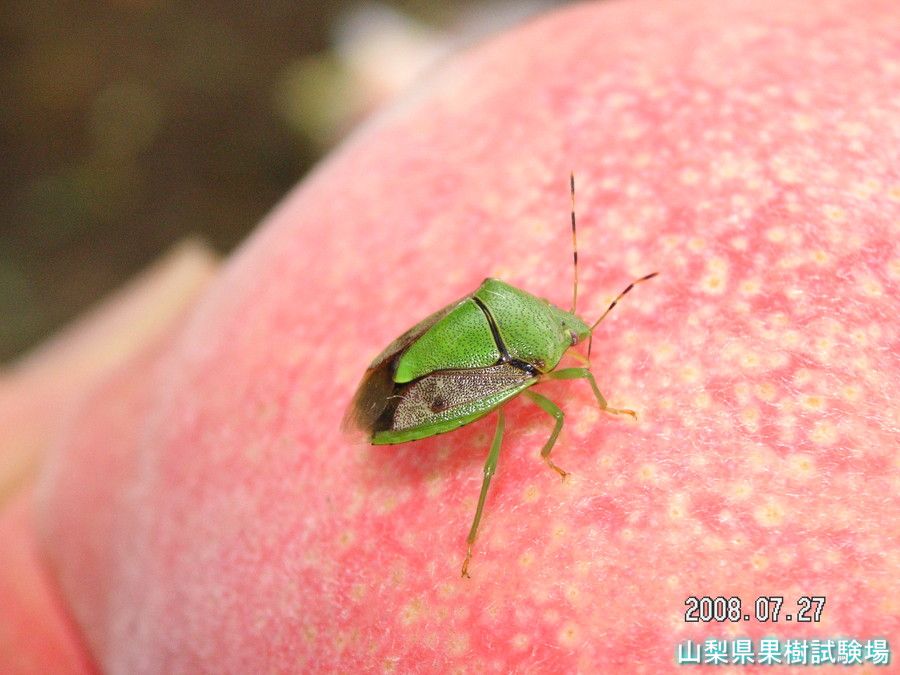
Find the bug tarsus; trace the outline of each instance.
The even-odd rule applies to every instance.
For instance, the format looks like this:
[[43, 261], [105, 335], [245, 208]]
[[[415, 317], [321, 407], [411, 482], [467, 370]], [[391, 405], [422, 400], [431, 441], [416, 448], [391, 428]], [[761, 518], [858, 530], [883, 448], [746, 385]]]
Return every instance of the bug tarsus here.
[[468, 543], [466, 556], [464, 562], [462, 566], [461, 577], [464, 578], [471, 578], [468, 572], [468, 566], [472, 556], [472, 545]]

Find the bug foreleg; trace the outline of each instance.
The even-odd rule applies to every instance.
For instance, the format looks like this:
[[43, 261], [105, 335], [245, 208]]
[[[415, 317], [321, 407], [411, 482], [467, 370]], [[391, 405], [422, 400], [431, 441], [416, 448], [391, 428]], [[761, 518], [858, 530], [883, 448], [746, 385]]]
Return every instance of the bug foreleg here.
[[547, 373], [543, 379], [588, 379], [600, 407], [603, 411], [613, 414], [627, 414], [637, 419], [635, 411], [628, 409], [618, 409], [609, 407], [605, 399], [599, 390], [592, 372], [586, 368], [567, 368]]
[[474, 519], [467, 540], [467, 553], [462, 568], [462, 577], [470, 577], [467, 570], [472, 554], [472, 548], [477, 535], [477, 531], [481, 518], [485, 501], [491, 480], [496, 470], [505, 423], [504, 416], [502, 409], [498, 409], [498, 422], [494, 438], [484, 468], [484, 477]]
[[526, 390], [524, 394], [543, 410], [552, 416], [555, 420], [555, 426], [548, 440], [545, 444], [541, 451], [541, 456], [548, 465], [552, 469], [559, 473], [562, 479], [565, 479], [568, 473], [554, 463], [550, 458], [550, 454], [561, 431], [564, 421], [564, 413], [557, 405], [547, 398], [533, 391]]

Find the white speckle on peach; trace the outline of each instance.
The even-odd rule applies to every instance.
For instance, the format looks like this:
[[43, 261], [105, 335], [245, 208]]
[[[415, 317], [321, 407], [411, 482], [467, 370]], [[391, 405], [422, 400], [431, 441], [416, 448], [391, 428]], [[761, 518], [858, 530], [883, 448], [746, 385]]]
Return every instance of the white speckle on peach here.
[[[550, 608], [543, 612], [542, 617], [546, 624], [554, 624], [560, 621], [560, 614], [558, 610], [554, 608]], [[545, 597], [549, 599], [550, 594], [549, 591], [543, 591], [542, 594]]]
[[787, 233], [784, 227], [780, 226], [774, 226], [767, 229], [765, 232], [766, 239], [773, 243], [781, 243], [786, 239]]
[[540, 492], [538, 488], [534, 485], [530, 485], [524, 490], [523, 497], [524, 502], [535, 502], [540, 496]]
[[667, 343], [660, 343], [653, 352], [654, 361], [658, 364], [669, 360], [676, 352], [674, 345]]
[[691, 237], [687, 243], [687, 248], [693, 252], [700, 252], [706, 248], [706, 241], [701, 237]]
[[790, 443], [794, 441], [797, 431], [797, 421], [794, 415], [787, 414], [779, 416], [776, 420], [776, 423], [780, 431], [779, 438], [782, 443]]
[[635, 155], [631, 162], [631, 165], [638, 168], [643, 168], [649, 165], [653, 160], [652, 154], [646, 152], [642, 152]]
[[796, 162], [791, 158], [781, 155], [775, 155], [769, 162], [770, 167], [774, 172], [777, 179], [783, 183], [796, 183], [800, 181], [800, 171]]
[[728, 271], [728, 264], [726, 259], [719, 257], [715, 257], [710, 259], [707, 266], [709, 271], [725, 275]]
[[679, 247], [682, 237], [675, 235], [664, 235], [659, 240], [663, 250], [668, 253]]
[[375, 512], [382, 516], [390, 513], [398, 506], [398, 497], [392, 494], [387, 494], [382, 499], [375, 501]]
[[820, 249], [811, 252], [810, 256], [813, 262], [824, 267], [830, 263], [831, 259], [828, 253]]
[[[785, 255], [779, 259], [777, 263], [780, 268], [785, 269], [793, 269], [803, 265], [806, 261], [806, 255], [799, 253], [791, 253]], [[792, 298], [800, 297], [804, 292], [797, 287], [790, 287], [785, 294]]]
[[841, 391], [842, 396], [845, 400], [849, 402], [854, 403], [859, 401], [861, 397], [861, 391], [859, 387], [851, 384], [843, 387]]
[[559, 643], [568, 648], [576, 647], [580, 643], [581, 639], [580, 631], [578, 625], [570, 621], [565, 623], [558, 634]]
[[881, 297], [884, 293], [884, 289], [881, 283], [874, 278], [868, 277], [860, 281], [860, 289], [863, 294], [870, 297]]
[[366, 596], [367, 592], [367, 588], [364, 584], [356, 583], [351, 586], [350, 595], [351, 599], [355, 602], [361, 602]]
[[789, 360], [788, 354], [784, 351], [773, 351], [766, 354], [764, 359], [765, 365], [768, 369], [773, 370], [783, 368], [788, 364]]
[[748, 383], [744, 381], [739, 381], [734, 386], [734, 394], [737, 401], [743, 405], [747, 404], [749, 402], [751, 395], [750, 387]]
[[569, 530], [566, 524], [560, 522], [554, 525], [551, 531], [552, 538], [556, 541], [560, 541], [565, 539], [569, 533]]
[[578, 585], [576, 584], [567, 584], [563, 592], [563, 594], [567, 601], [574, 605], [582, 604], [583, 596]]
[[387, 578], [389, 585], [396, 587], [402, 586], [405, 582], [407, 578], [407, 571], [400, 562], [392, 566], [388, 573]]
[[753, 514], [756, 521], [762, 526], [768, 528], [777, 527], [781, 525], [785, 518], [785, 510], [783, 505], [777, 500], [773, 498], [769, 498], [755, 509]]
[[797, 113], [792, 117], [791, 124], [793, 129], [801, 133], [809, 131], [815, 128], [818, 124], [817, 120], [813, 117], [802, 113]]
[[799, 345], [801, 341], [801, 336], [799, 331], [793, 330], [786, 330], [781, 335], [780, 343], [786, 347], [793, 349]]
[[768, 471], [775, 460], [772, 451], [764, 446], [761, 445], [752, 447], [746, 451], [745, 461], [749, 469], [755, 473], [760, 473]]
[[838, 439], [839, 434], [834, 424], [827, 420], [819, 420], [814, 424], [813, 428], [809, 434], [809, 439], [815, 443], [821, 445], [833, 445]]
[[707, 409], [711, 406], [712, 402], [711, 396], [706, 392], [701, 392], [694, 397], [694, 406], [699, 409]]
[[761, 288], [761, 281], [756, 278], [743, 280], [738, 288], [743, 295], [754, 295], [758, 294]]
[[823, 397], [819, 395], [804, 395], [800, 397], [800, 402], [803, 407], [812, 410], [823, 410], [825, 406], [825, 401]]
[[752, 568], [756, 571], [760, 571], [764, 570], [769, 567], [769, 558], [760, 552], [756, 552], [751, 556], [750, 561]]
[[788, 476], [801, 481], [809, 480], [815, 473], [815, 464], [814, 459], [810, 455], [802, 453], [795, 453], [788, 456], [786, 460], [789, 469]]
[[851, 189], [855, 196], [865, 199], [870, 197], [877, 193], [881, 190], [882, 186], [881, 182], [873, 177], [854, 183]]
[[692, 185], [696, 185], [699, 181], [701, 177], [700, 173], [694, 169], [690, 168], [685, 168], [679, 174], [679, 179], [682, 184], [691, 186]]
[[856, 138], [867, 135], [868, 131], [866, 126], [859, 122], [842, 121], [838, 126], [840, 133], [850, 138]]
[[425, 604], [421, 598], [414, 598], [401, 609], [400, 616], [401, 622], [406, 625], [414, 623], [420, 619], [424, 610]]
[[645, 228], [634, 224], [629, 224], [622, 227], [620, 231], [624, 240], [629, 241], [637, 241], [645, 238], [647, 232]]
[[645, 463], [640, 466], [637, 471], [638, 482], [655, 484], [659, 482], [658, 470], [655, 464]]
[[835, 184], [840, 178], [840, 173], [832, 167], [826, 166], [820, 169], [820, 182]]
[[442, 476], [438, 471], [433, 471], [426, 476], [425, 484], [426, 490], [426, 496], [431, 499], [436, 498], [441, 495], [444, 489], [444, 481]]
[[784, 328], [790, 324], [790, 317], [786, 313], [782, 312], [776, 312], [770, 315], [769, 320], [774, 326]]
[[676, 521], [682, 520], [686, 517], [687, 511], [686, 503], [687, 499], [684, 494], [676, 494], [670, 499], [667, 512], [669, 519]]
[[887, 272], [890, 277], [894, 279], [900, 279], [900, 258], [894, 258], [887, 263]]
[[757, 397], [761, 400], [767, 402], [774, 400], [776, 393], [776, 386], [771, 382], [764, 382], [756, 386], [754, 390]]
[[469, 636], [465, 633], [456, 632], [448, 636], [447, 645], [448, 653], [452, 656], [462, 656], [469, 652]]
[[438, 583], [436, 589], [438, 597], [443, 600], [448, 600], [456, 594], [457, 590], [456, 586], [453, 584], [445, 581], [445, 582]]
[[601, 453], [598, 457], [596, 462], [597, 466], [603, 469], [608, 470], [616, 464], [616, 459], [614, 454], [610, 453]]
[[858, 372], [864, 374], [867, 378], [871, 378], [873, 374], [871, 368], [871, 363], [869, 359], [866, 355], [859, 355], [849, 360], [850, 365]]
[[751, 370], [756, 369], [760, 366], [761, 359], [757, 353], [751, 351], [747, 351], [740, 355], [739, 362], [742, 368]]
[[838, 206], [830, 204], [826, 204], [822, 208], [823, 213], [828, 220], [837, 223], [842, 223], [846, 221], [846, 213], [844, 209]]
[[757, 430], [760, 414], [759, 409], [753, 406], [750, 406], [743, 408], [740, 414], [740, 420], [745, 427], [752, 431]]
[[524, 651], [528, 647], [529, 643], [529, 639], [527, 635], [521, 633], [517, 633], [511, 640], [511, 645], [514, 651]]
[[720, 295], [724, 293], [726, 286], [726, 282], [722, 275], [715, 273], [709, 273], [701, 281], [701, 290], [706, 293], [712, 295]]
[[590, 430], [594, 428], [600, 416], [599, 408], [594, 404], [590, 404], [579, 410], [576, 420], [569, 428], [574, 432], [576, 436], [583, 437], [588, 434]]
[[834, 345], [834, 341], [828, 337], [821, 336], [813, 340], [813, 344], [814, 350], [820, 359], [827, 362], [830, 358]]

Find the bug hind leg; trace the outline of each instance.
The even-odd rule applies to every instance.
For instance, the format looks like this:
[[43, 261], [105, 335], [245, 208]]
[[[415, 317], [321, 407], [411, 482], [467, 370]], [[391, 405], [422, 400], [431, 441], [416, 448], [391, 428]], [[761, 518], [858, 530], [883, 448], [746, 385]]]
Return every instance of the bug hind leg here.
[[467, 540], [467, 551], [460, 575], [469, 579], [468, 567], [472, 556], [472, 550], [477, 534], [487, 494], [492, 477], [496, 471], [501, 443], [504, 431], [505, 421], [502, 409], [498, 409], [498, 422], [494, 438], [484, 468], [484, 476], [475, 515]]
[[601, 393], [596, 383], [593, 373], [588, 368], [566, 368], [561, 370], [550, 372], [545, 375], [543, 379], [587, 379], [591, 386], [599, 405], [602, 410], [611, 414], [627, 414], [637, 420], [637, 415], [635, 411], [628, 409], [621, 409], [609, 407], [605, 399]]
[[555, 420], [555, 425], [548, 440], [545, 444], [541, 451], [541, 456], [551, 469], [557, 472], [564, 481], [569, 474], [553, 462], [549, 456], [555, 444], [563, 426], [564, 420], [564, 413], [557, 405], [547, 398], [533, 391], [525, 391], [524, 394], [543, 410], [552, 416]]

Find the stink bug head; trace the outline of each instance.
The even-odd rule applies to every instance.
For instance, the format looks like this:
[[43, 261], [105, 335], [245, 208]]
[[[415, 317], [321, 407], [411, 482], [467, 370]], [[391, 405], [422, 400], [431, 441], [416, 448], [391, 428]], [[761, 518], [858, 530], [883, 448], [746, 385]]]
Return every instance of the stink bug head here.
[[592, 328], [576, 315], [570, 312], [561, 309], [552, 304], [548, 303], [554, 315], [554, 317], [571, 340], [571, 346], [576, 345], [590, 337]]

